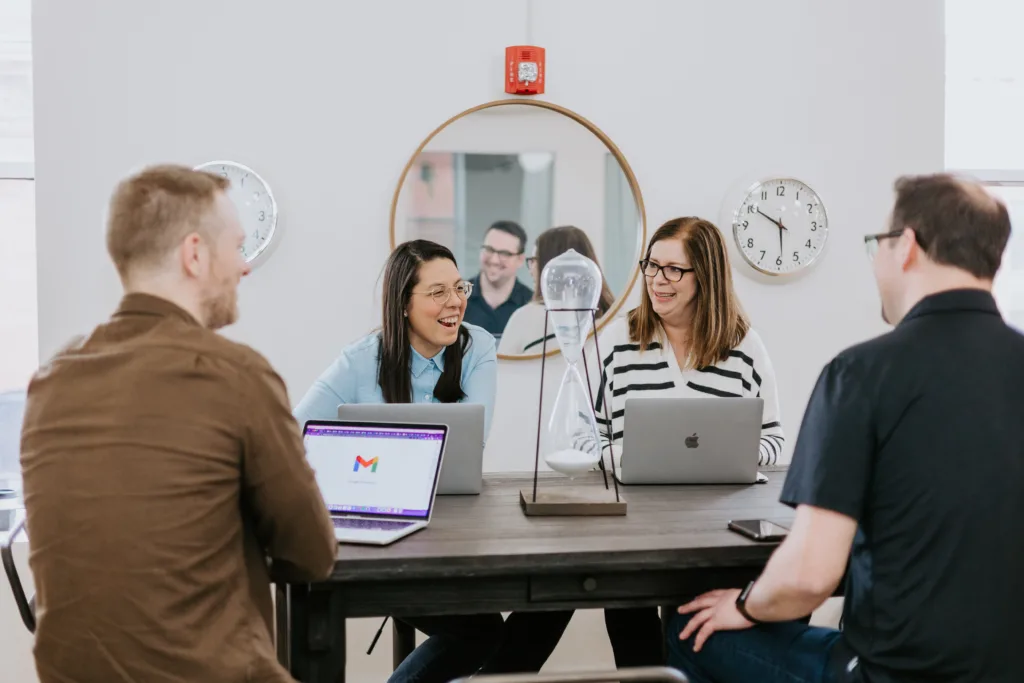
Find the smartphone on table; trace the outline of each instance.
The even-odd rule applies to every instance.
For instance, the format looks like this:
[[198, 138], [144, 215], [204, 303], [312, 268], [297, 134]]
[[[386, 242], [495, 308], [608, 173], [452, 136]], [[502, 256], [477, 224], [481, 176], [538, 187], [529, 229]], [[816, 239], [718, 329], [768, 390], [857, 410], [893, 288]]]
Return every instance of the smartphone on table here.
[[728, 528], [733, 531], [756, 541], [763, 542], [769, 542], [780, 541], [784, 539], [788, 533], [788, 528], [767, 520], [759, 519], [757, 520], [731, 520], [728, 524]]

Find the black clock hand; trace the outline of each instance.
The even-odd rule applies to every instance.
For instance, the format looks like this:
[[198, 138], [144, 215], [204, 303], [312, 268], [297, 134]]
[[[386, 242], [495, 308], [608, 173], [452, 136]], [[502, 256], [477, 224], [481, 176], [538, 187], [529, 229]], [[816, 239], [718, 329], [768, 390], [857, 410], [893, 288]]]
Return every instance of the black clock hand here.
[[755, 210], [761, 215], [773, 223], [781, 229], [785, 229], [781, 222], [772, 218], [758, 209]]
[[782, 257], [784, 252], [783, 249], [783, 231], [785, 228], [779, 222], [779, 229], [780, 251], [780, 260]]

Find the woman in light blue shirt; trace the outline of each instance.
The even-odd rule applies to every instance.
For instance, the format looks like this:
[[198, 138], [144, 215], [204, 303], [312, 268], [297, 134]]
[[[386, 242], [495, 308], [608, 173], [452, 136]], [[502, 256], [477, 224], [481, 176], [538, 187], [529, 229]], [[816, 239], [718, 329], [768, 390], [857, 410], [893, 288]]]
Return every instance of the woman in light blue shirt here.
[[[401, 243], [390, 256], [384, 271], [382, 328], [349, 345], [303, 397], [294, 412], [301, 425], [312, 419], [337, 419], [338, 404], [353, 403], [467, 402], [485, 405], [485, 436], [489, 432], [496, 390], [496, 344], [494, 338], [482, 328], [462, 322], [472, 285], [460, 276], [453, 253], [445, 247], [424, 239]], [[497, 649], [503, 636], [504, 624], [500, 613], [413, 618], [403, 620], [430, 636], [393, 674], [388, 683], [442, 683], [475, 673]]]
[[496, 390], [496, 344], [494, 338], [482, 328], [462, 322], [472, 285], [461, 278], [453, 255], [447, 248], [424, 239], [400, 244], [390, 257], [384, 272], [383, 315], [381, 330], [368, 335], [347, 346], [336, 360], [316, 381], [297, 406], [295, 413], [300, 425], [311, 419], [337, 419], [337, 406], [346, 403], [449, 403], [458, 402], [483, 404], [485, 408], [485, 436], [489, 431]]

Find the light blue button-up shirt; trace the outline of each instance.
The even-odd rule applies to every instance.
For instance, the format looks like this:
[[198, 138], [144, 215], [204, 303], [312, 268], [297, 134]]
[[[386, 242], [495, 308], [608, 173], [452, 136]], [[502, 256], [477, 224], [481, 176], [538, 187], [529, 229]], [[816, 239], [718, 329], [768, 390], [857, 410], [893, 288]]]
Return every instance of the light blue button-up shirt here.
[[[294, 413], [300, 425], [309, 420], [337, 420], [337, 408], [341, 404], [383, 403], [384, 399], [377, 379], [380, 337], [377, 331], [349, 345], [315, 382], [296, 407]], [[461, 386], [466, 395], [462, 402], [480, 404], [485, 406], [485, 439], [489, 432], [495, 399], [497, 370], [496, 343], [490, 333], [478, 326], [462, 323], [470, 333], [472, 341], [462, 361]], [[434, 388], [442, 373], [444, 365], [443, 351], [429, 360], [412, 348], [412, 403], [438, 403], [433, 394]]]

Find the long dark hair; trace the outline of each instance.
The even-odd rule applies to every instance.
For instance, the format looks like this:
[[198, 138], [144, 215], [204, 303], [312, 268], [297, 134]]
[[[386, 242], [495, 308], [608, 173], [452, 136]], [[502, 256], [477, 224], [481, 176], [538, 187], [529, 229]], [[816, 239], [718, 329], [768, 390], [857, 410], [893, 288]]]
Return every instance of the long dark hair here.
[[[414, 240], [399, 244], [389, 257], [384, 270], [382, 317], [378, 363], [378, 381], [385, 403], [412, 403], [411, 363], [412, 357], [408, 320], [405, 316], [413, 289], [419, 282], [419, 271], [421, 264], [438, 259], [447, 259], [457, 266], [456, 258], [448, 248], [427, 240]], [[461, 385], [462, 360], [471, 342], [470, 332], [460, 324], [457, 341], [443, 350], [444, 368], [432, 394], [442, 403], [455, 403], [466, 397]]]
[[[590, 259], [600, 266], [591, 242], [585, 232], [576, 226], [568, 225], [547, 229], [536, 238], [536, 269], [539, 276], [549, 261], [570, 249], [574, 249], [582, 255]], [[604, 315], [611, 307], [614, 302], [614, 296], [604, 279], [602, 270], [602, 288], [598, 304], [598, 317]], [[542, 293], [538, 284], [534, 296], [534, 301], [542, 302]]]

